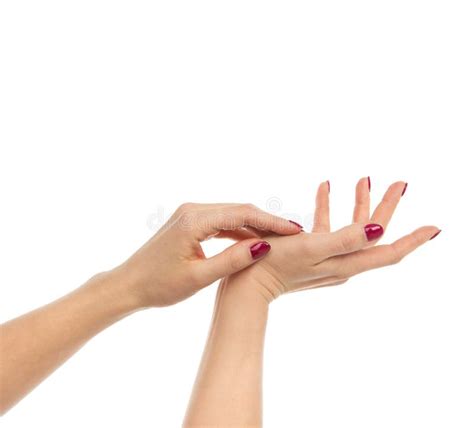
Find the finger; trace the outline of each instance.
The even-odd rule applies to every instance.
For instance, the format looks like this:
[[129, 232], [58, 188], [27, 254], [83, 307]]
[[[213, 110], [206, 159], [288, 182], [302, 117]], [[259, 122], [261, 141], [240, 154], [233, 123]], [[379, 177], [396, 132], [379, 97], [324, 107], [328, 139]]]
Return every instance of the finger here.
[[246, 226], [246, 229], [253, 233], [256, 237], [263, 238], [270, 236], [276, 236], [276, 234], [272, 232], [266, 230], [262, 230], [251, 226]]
[[234, 230], [221, 230], [213, 237], [223, 239], [231, 239], [235, 241], [240, 241], [246, 239], [260, 238], [260, 235], [246, 228], [241, 228]]
[[248, 239], [250, 240], [241, 241], [229, 247], [222, 252], [214, 256], [207, 259], [196, 261], [195, 270], [195, 274], [199, 279], [199, 283], [205, 285], [210, 284], [219, 279], [237, 272], [243, 269], [261, 259], [270, 251], [271, 247], [268, 242], [256, 239]]
[[308, 249], [314, 263], [318, 263], [325, 259], [338, 255], [350, 253], [364, 248], [372, 241], [380, 238], [384, 231], [383, 226], [376, 224], [352, 224], [332, 233], [316, 234], [306, 234], [302, 236], [302, 241]]
[[313, 228], [312, 231], [317, 233], [330, 232], [330, 215], [329, 202], [330, 184], [329, 180], [320, 184], [317, 192], [316, 199], [316, 206], [314, 216]]
[[398, 181], [400, 182], [393, 183], [387, 190], [383, 197], [382, 201], [378, 205], [375, 210], [370, 220], [375, 223], [382, 224], [385, 229], [388, 225], [399, 202], [407, 187], [407, 183], [402, 181]]
[[338, 274], [345, 277], [349, 277], [369, 270], [395, 264], [399, 262], [409, 254], [439, 234], [440, 230], [434, 226], [424, 226], [388, 245], [382, 245], [360, 251], [335, 258], [334, 263], [339, 263], [343, 268]]
[[289, 235], [301, 232], [302, 228], [298, 223], [270, 214], [250, 204], [243, 204], [243, 205], [223, 207], [218, 209], [193, 211], [183, 214], [180, 220], [185, 221], [188, 225], [188, 229], [195, 230], [198, 239], [204, 239], [208, 236], [213, 235], [222, 230], [233, 230], [249, 226], [262, 230], [273, 232], [280, 235]]
[[370, 194], [371, 184], [370, 177], [364, 177], [359, 180], [356, 186], [356, 190], [355, 205], [353, 215], [353, 223], [368, 223], [370, 216]]

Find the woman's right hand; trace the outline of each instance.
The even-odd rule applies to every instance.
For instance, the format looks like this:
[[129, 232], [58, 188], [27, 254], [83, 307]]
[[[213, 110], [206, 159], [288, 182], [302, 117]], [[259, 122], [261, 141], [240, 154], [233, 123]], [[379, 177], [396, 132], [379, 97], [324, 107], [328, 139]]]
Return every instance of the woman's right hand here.
[[[178, 208], [166, 224], [144, 245], [124, 263], [111, 271], [99, 275], [105, 279], [110, 278], [109, 284], [119, 284], [119, 289], [124, 291], [123, 295], [130, 301], [131, 296], [134, 301], [133, 306], [137, 309], [155, 306], [167, 306], [178, 302], [190, 296], [202, 288], [219, 279], [241, 270], [261, 259], [269, 252], [270, 246], [257, 235], [254, 231], [283, 235], [300, 234], [301, 226], [288, 220], [267, 213], [250, 204], [199, 204], [187, 203]], [[206, 259], [200, 243], [214, 236], [235, 238], [240, 241], [212, 257]]]
[[245, 277], [249, 281], [239, 281], [240, 288], [245, 282], [250, 292], [259, 292], [269, 302], [284, 293], [305, 289], [344, 283], [351, 277], [365, 271], [397, 263], [414, 250], [436, 236], [440, 231], [436, 226], [424, 226], [388, 245], [375, 245], [382, 236], [406, 188], [406, 182], [396, 182], [390, 186], [372, 215], [370, 215], [370, 180], [367, 176], [358, 182], [356, 190], [356, 204], [353, 216], [353, 224], [331, 233], [329, 217], [329, 183], [325, 182], [320, 185], [317, 194], [314, 226], [312, 232], [286, 237], [268, 237], [267, 240], [272, 247], [272, 252], [260, 263], [241, 272], [238, 277]]

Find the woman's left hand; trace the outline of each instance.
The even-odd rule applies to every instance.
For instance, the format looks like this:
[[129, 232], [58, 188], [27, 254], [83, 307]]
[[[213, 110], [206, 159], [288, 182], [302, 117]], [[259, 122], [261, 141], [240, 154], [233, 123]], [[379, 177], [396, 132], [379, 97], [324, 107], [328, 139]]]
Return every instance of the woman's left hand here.
[[436, 236], [440, 231], [436, 226], [424, 226], [388, 245], [376, 245], [382, 236], [407, 186], [406, 182], [396, 182], [390, 186], [374, 212], [370, 216], [370, 180], [367, 176], [359, 181], [356, 188], [356, 200], [352, 224], [334, 232], [330, 232], [329, 205], [329, 183], [325, 182], [320, 185], [317, 193], [313, 232], [284, 237], [273, 236], [265, 238], [272, 245], [272, 252], [258, 264], [250, 267], [237, 275], [246, 277], [249, 281], [243, 281], [252, 292], [257, 291], [270, 301], [284, 293], [305, 289], [344, 283], [351, 277], [365, 271], [397, 263], [414, 250]]

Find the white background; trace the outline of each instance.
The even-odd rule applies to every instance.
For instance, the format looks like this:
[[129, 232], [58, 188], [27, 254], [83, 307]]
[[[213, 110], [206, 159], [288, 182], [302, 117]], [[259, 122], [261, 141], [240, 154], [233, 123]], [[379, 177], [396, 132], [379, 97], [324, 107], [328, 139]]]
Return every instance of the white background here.
[[[317, 183], [331, 179], [333, 223], [337, 229], [350, 221], [356, 180], [370, 174], [376, 202], [391, 182], [404, 179], [410, 184], [384, 240], [389, 242], [423, 224], [437, 224], [444, 232], [399, 265], [361, 275], [345, 285], [284, 296], [271, 305], [265, 350], [264, 419], [267, 427], [473, 427], [474, 421], [472, 234], [473, 159], [467, 154], [474, 141], [474, 16], [471, 1], [236, 1], [4, 1], [0, 4], [0, 247], [1, 321], [5, 321], [68, 293], [95, 273], [120, 263], [156, 231], [162, 212], [166, 217], [182, 202], [251, 202], [309, 225]], [[212, 286], [177, 306], [138, 313], [100, 334], [2, 419], [4, 428], [36, 426], [63, 427], [103, 426], [171, 427], [180, 426], [206, 337], [216, 288]]]

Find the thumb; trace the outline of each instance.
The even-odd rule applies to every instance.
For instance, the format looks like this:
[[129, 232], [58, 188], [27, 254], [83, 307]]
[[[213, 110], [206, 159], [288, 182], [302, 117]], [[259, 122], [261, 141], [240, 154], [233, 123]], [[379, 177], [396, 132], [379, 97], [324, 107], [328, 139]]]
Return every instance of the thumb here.
[[199, 263], [203, 282], [206, 285], [224, 277], [239, 271], [254, 263], [265, 256], [270, 251], [271, 247], [269, 243], [265, 241], [256, 239], [246, 239], [235, 244], [229, 247], [220, 253]]

